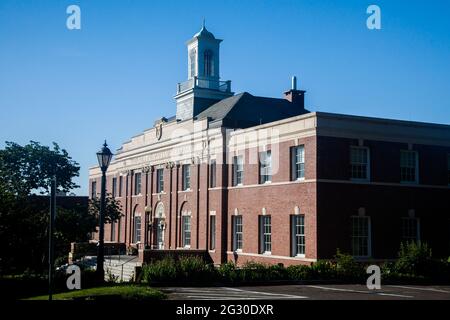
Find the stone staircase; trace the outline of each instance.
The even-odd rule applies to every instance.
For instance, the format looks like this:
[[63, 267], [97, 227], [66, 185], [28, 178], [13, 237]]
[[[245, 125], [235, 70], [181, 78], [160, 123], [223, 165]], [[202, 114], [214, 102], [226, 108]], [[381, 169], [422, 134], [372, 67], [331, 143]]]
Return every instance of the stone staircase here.
[[[124, 282], [128, 282], [133, 280], [136, 266], [140, 266], [141, 264], [138, 260], [138, 256], [132, 256], [123, 255], [119, 256], [105, 256], [104, 268], [105, 272], [105, 281]], [[76, 262], [82, 265], [87, 268], [96, 270], [96, 256], [86, 256]]]
[[142, 265], [138, 260], [138, 256], [113, 256], [110, 258], [105, 256], [104, 270], [105, 268], [105, 280], [113, 280], [116, 282], [128, 282], [133, 280], [135, 272], [135, 267]]

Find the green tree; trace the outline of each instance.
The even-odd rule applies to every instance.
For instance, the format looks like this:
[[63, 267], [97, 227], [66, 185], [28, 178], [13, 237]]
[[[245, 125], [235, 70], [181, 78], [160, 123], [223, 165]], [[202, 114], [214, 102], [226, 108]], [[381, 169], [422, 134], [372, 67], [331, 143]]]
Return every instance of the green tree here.
[[[67, 151], [53, 143], [53, 149], [32, 140], [29, 144], [22, 146], [13, 142], [6, 142], [6, 147], [0, 151], [0, 272], [21, 272], [26, 269], [39, 272], [46, 268], [46, 260], [48, 248], [48, 233], [49, 203], [48, 198], [38, 196], [35, 194], [48, 194], [51, 179], [56, 176], [58, 192], [67, 192], [72, 189], [78, 187], [71, 179], [79, 175], [79, 165], [69, 156]], [[95, 215], [91, 214], [86, 205], [81, 207], [65, 208], [58, 206], [55, 227], [56, 248], [55, 257], [66, 255], [69, 250], [70, 242], [87, 240], [89, 232], [95, 231], [96, 221]]]
[[[106, 204], [105, 209], [105, 215], [104, 219], [105, 223], [110, 223], [118, 221], [122, 215], [122, 208], [120, 202], [116, 201], [114, 197], [113, 198], [111, 194], [107, 194], [105, 199]], [[97, 217], [100, 212], [100, 198], [97, 197], [89, 200], [89, 212]]]

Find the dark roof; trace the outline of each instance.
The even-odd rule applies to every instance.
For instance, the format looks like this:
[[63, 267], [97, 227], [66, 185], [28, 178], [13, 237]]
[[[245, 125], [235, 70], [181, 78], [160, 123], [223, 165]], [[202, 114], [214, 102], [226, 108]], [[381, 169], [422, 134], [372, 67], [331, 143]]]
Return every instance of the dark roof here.
[[196, 119], [210, 118], [213, 126], [222, 126], [236, 128], [245, 128], [275, 121], [303, 114], [310, 112], [301, 106], [290, 102], [286, 99], [262, 97], [254, 96], [247, 92], [244, 92], [222, 100], [212, 105], [196, 116]]

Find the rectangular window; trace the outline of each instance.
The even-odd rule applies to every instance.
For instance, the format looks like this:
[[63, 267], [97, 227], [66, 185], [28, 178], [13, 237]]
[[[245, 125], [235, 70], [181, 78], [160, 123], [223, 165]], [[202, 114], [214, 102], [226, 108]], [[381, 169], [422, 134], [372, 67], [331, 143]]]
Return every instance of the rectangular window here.
[[96, 181], [92, 181], [91, 186], [91, 197], [92, 199], [96, 199], [97, 197], [97, 189], [96, 191], [97, 187], [96, 189], [97, 184]]
[[305, 156], [304, 147], [302, 144], [301, 146], [297, 146], [292, 148], [291, 151], [291, 168], [292, 175], [291, 173], [292, 180], [295, 180], [304, 179], [305, 175]]
[[115, 177], [113, 177], [112, 182], [112, 197], [116, 197], [117, 191], [117, 178]]
[[135, 173], [134, 178], [134, 195], [137, 195], [141, 194], [141, 173]]
[[136, 243], [140, 242], [141, 240], [141, 216], [135, 216], [134, 219], [134, 235], [133, 242]]
[[216, 242], [216, 217], [215, 215], [211, 215], [210, 218], [210, 250], [215, 250]]
[[243, 230], [242, 217], [241, 215], [237, 215], [232, 217], [233, 223], [233, 251], [242, 251], [243, 245]]
[[183, 184], [183, 190], [187, 190], [190, 189], [191, 183], [190, 165], [188, 164], [186, 164], [182, 166]]
[[272, 176], [272, 166], [271, 151], [264, 151], [266, 152], [261, 152], [259, 157], [260, 165], [260, 183], [262, 184], [266, 183], [271, 182]]
[[352, 219], [352, 252], [353, 256], [358, 257], [367, 257], [371, 256], [371, 242], [370, 244], [371, 231], [370, 218], [363, 216], [353, 216]]
[[410, 151], [402, 150], [400, 154], [400, 166], [401, 182], [412, 183], [417, 183], [418, 167], [418, 153], [415, 151]]
[[406, 218], [402, 218], [402, 242], [416, 242], [420, 241], [420, 227], [419, 220], [420, 219], [416, 218], [404, 217]]
[[182, 246], [185, 247], [190, 247], [191, 243], [191, 216], [189, 216], [185, 215], [187, 216], [182, 216]]
[[121, 176], [119, 176], [119, 185], [118, 194], [120, 198], [122, 195], [123, 181], [123, 177]]
[[164, 191], [164, 169], [162, 168], [158, 169], [157, 169], [156, 173], [157, 189], [157, 193], [160, 193]]
[[350, 169], [350, 175], [351, 179], [358, 180], [369, 180], [370, 178], [369, 171], [370, 173], [370, 158], [369, 149], [366, 147], [358, 147], [352, 146], [350, 149], [350, 162], [351, 160]]
[[271, 241], [271, 216], [269, 215], [265, 215], [263, 216], [259, 216], [259, 227], [260, 249], [260, 253], [271, 253], [272, 242]]
[[291, 215], [291, 242], [292, 256], [305, 256], [305, 215]]
[[216, 186], [216, 160], [211, 160], [210, 169], [210, 188], [215, 188]]
[[233, 157], [233, 186], [236, 186], [244, 184], [243, 183], [244, 165], [243, 164], [243, 156], [241, 155], [239, 156], [237, 156]]

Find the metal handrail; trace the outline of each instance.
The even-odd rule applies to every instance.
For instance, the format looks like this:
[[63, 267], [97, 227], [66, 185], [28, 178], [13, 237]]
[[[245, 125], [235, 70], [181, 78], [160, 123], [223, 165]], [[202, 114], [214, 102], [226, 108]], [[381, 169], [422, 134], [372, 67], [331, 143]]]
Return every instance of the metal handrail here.
[[177, 94], [188, 90], [194, 88], [200, 88], [211, 89], [220, 91], [225, 92], [231, 92], [231, 80], [226, 81], [214, 80], [196, 76], [188, 80], [177, 84]]

